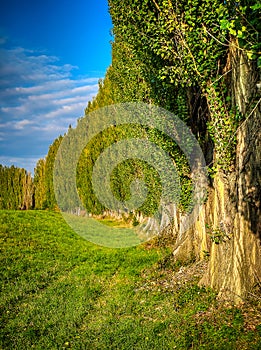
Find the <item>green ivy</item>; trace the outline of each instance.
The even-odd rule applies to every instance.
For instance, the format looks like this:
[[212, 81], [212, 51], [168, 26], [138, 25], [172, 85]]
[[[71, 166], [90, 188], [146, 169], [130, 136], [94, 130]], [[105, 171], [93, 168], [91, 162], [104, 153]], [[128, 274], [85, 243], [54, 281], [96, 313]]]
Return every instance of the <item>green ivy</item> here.
[[239, 48], [245, 51], [247, 55], [250, 60], [257, 60], [258, 67], [261, 68], [261, 42], [260, 38], [261, 24], [261, 4], [253, 0], [242, 0], [240, 1], [224, 1], [224, 5], [219, 9], [220, 23], [220, 28], [223, 35], [227, 35], [227, 33], [236, 38], [237, 38]]
[[211, 118], [209, 122], [207, 122], [207, 129], [214, 143], [215, 151], [215, 159], [214, 166], [210, 167], [212, 176], [220, 167], [224, 170], [229, 170], [233, 165], [235, 157], [236, 149], [237, 136], [236, 132], [242, 117], [237, 108], [230, 106], [230, 96], [226, 96], [226, 89], [225, 85], [221, 83], [221, 84], [214, 86], [209, 86], [206, 90], [207, 99]]

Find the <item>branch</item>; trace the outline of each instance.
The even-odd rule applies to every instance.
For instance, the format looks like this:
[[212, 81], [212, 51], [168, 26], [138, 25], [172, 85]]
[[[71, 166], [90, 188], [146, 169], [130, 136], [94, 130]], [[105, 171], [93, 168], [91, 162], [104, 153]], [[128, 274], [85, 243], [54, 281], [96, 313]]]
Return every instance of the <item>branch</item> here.
[[161, 12], [159, 5], [157, 4], [155, 0], [152, 0], [158, 11]]
[[233, 68], [229, 70], [223, 74], [213, 82], [209, 85], [211, 86], [214, 85], [214, 84], [224, 77], [226, 75], [232, 71], [233, 69]]
[[204, 24], [203, 25], [204, 30], [208, 33], [206, 34], [208, 34], [215, 40], [220, 44], [224, 46], [229, 47], [229, 44], [222, 43], [221, 41], [220, 41], [208, 31]]
[[193, 61], [195, 68], [196, 71], [199, 76], [202, 77], [202, 76], [198, 70], [197, 66], [196, 61], [188, 45], [183, 36], [183, 34], [180, 30], [181, 41], [182, 40], [184, 45], [187, 49]]
[[242, 48], [237, 45], [233, 43], [227, 44], [223, 43], [207, 30], [207, 28], [203, 25], [204, 30], [215, 40], [220, 44], [227, 47], [231, 46], [237, 48], [237, 49], [247, 53], [250, 53], [261, 54], [260, 50], [259, 52], [252, 51], [254, 50], [249, 50]]

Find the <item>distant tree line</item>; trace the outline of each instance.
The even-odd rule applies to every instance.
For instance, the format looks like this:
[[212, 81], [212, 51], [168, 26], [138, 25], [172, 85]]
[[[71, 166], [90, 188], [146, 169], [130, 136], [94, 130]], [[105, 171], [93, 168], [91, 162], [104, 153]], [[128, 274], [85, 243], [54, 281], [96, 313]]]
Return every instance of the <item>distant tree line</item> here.
[[53, 187], [53, 167], [55, 156], [60, 144], [62, 137], [58, 137], [50, 147], [47, 155], [45, 159], [41, 159], [38, 161], [34, 170], [34, 177], [32, 177], [31, 173], [22, 168], [16, 167], [12, 165], [11, 167], [0, 165], [0, 209], [15, 210], [42, 209], [48, 209], [55, 210], [57, 207]]
[[12, 210], [19, 209], [30, 209], [34, 207], [34, 189], [33, 180], [31, 174], [22, 168], [18, 168], [14, 166], [8, 167], [0, 165], [0, 209], [8, 209]]

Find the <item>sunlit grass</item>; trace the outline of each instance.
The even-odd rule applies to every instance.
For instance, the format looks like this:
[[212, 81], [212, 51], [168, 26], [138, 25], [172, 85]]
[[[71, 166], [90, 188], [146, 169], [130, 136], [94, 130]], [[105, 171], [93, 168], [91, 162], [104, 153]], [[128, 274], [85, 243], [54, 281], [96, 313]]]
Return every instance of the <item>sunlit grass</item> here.
[[261, 326], [247, 328], [241, 308], [228, 308], [217, 302], [215, 292], [197, 287], [196, 282], [178, 285], [166, 283], [166, 277], [180, 268], [180, 264], [172, 263], [170, 259], [171, 253], [168, 248], [147, 249], [145, 245], [131, 248], [112, 249], [92, 244], [75, 233], [64, 221], [61, 214], [41, 211], [16, 212], [1, 211], [0, 215], [1, 239], [1, 325], [0, 349], [145, 349], [248, 349], [261, 349]]
[[135, 246], [140, 244], [141, 240], [136, 233], [133, 228], [129, 226], [120, 224], [119, 221], [107, 220], [98, 220], [91, 218], [78, 216], [66, 213], [62, 214], [66, 221], [80, 236], [89, 241], [102, 246], [113, 248], [125, 248]]

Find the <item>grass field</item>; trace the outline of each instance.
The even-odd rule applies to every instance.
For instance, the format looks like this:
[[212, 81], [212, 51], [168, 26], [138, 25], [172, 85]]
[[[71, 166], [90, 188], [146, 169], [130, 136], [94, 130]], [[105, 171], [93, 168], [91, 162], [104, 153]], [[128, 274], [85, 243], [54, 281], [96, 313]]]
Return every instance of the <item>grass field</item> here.
[[71, 214], [63, 213], [63, 217], [69, 225], [69, 226], [73, 228], [75, 232], [87, 240], [96, 244], [112, 248], [125, 248], [129, 247], [136, 246], [142, 242], [141, 240], [135, 232], [133, 228], [125, 226], [121, 223], [116, 221], [113, 227], [113, 220], [97, 220], [90, 218], [78, 216]]
[[197, 287], [198, 273], [186, 275], [186, 271], [193, 271], [193, 265], [183, 267], [171, 260], [171, 248], [149, 248], [145, 245], [129, 248], [113, 249], [96, 246], [78, 235], [68, 227], [59, 213], [43, 211], [0, 211], [1, 263], [1, 326], [0, 349], [7, 349], [127, 349], [149, 350], [182, 349], [254, 349], [261, 349], [260, 300], [255, 299], [238, 308], [217, 301], [215, 292]]

